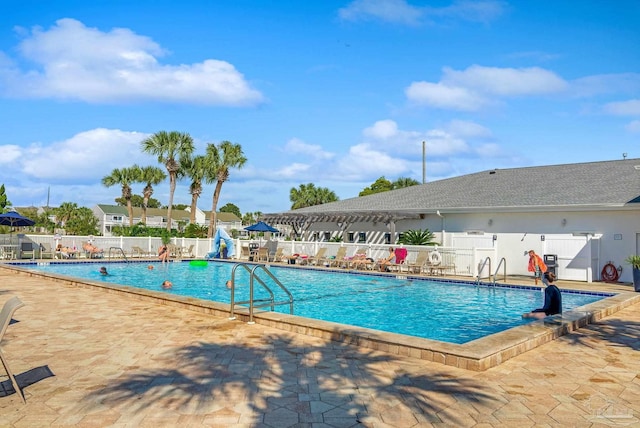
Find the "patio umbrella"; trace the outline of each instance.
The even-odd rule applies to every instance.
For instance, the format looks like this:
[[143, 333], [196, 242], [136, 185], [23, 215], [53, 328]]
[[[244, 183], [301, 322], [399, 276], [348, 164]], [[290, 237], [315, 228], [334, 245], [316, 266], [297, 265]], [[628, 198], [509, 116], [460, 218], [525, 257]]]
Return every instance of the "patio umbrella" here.
[[262, 221], [260, 221], [250, 226], [243, 228], [248, 231], [261, 232], [270, 232], [275, 233], [279, 232], [278, 229], [274, 228]]
[[[9, 212], [0, 214], [0, 225], [13, 227], [32, 226], [36, 223], [32, 220], [21, 215], [15, 211], [11, 211]], [[12, 238], [12, 229], [10, 229], [10, 242]]]

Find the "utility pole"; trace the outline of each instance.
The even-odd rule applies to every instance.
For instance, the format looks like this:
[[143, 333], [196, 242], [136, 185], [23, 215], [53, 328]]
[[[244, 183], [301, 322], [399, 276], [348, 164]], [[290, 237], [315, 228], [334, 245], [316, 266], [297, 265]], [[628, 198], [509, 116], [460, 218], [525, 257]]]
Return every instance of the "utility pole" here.
[[422, 144], [422, 184], [426, 184], [426, 143], [423, 139]]

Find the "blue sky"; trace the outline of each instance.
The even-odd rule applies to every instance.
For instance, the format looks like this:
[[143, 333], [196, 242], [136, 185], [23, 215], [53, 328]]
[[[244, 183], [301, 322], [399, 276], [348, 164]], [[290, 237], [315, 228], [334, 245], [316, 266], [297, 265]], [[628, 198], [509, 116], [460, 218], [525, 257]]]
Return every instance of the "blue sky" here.
[[[134, 165], [157, 165], [156, 159], [140, 152], [140, 140], [160, 130], [188, 132], [196, 141], [196, 151], [203, 154], [206, 144], [229, 140], [242, 146], [248, 161], [243, 169], [234, 171], [223, 187], [219, 207], [231, 201], [243, 211], [279, 212], [290, 209], [289, 189], [311, 182], [334, 191], [342, 199], [354, 197], [379, 177], [410, 177], [422, 182], [422, 141], [426, 141], [426, 181], [432, 181], [488, 169], [609, 160], [640, 157], [640, 1], [407, 1], [403, 0], [307, 1], [169, 1], [3, 0], [0, 24], [0, 178], [14, 206], [45, 205], [49, 188], [52, 207], [68, 200], [85, 206], [111, 202], [121, 194], [118, 187], [106, 188], [99, 183], [113, 169]], [[188, 182], [179, 183], [174, 202], [189, 203]], [[208, 185], [198, 205], [210, 210], [214, 185]], [[167, 204], [168, 182], [157, 186], [154, 197]], [[135, 194], [144, 186], [134, 185]]]

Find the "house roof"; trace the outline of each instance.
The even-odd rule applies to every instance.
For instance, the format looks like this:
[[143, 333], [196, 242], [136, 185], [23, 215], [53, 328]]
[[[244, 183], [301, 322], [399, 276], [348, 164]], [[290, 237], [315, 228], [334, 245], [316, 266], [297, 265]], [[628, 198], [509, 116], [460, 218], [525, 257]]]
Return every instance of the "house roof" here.
[[[97, 206], [106, 214], [114, 215], [113, 214], [128, 216], [127, 206], [100, 204]], [[218, 212], [217, 217], [218, 220], [224, 222], [235, 222], [242, 221], [234, 213]], [[166, 217], [167, 212], [167, 208], [147, 208], [147, 217]], [[180, 210], [172, 209], [172, 219], [178, 221], [188, 219], [190, 218], [190, 212], [185, 210]], [[135, 218], [141, 217], [142, 212], [142, 208], [138, 207], [133, 207], [133, 214]]]
[[575, 210], [611, 208], [639, 207], [640, 197], [640, 159], [622, 160], [489, 170], [395, 190], [274, 214], [264, 215], [264, 219], [274, 222], [315, 215], [330, 216], [332, 221], [346, 215], [366, 217], [374, 215], [379, 219], [414, 217], [420, 214], [437, 212], [522, 211]]

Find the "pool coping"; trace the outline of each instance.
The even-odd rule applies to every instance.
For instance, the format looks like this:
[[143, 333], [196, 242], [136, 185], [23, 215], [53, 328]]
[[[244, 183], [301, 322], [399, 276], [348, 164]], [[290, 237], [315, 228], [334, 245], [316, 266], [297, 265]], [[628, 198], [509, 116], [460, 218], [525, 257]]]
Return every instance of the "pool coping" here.
[[[317, 337], [397, 355], [407, 356], [474, 371], [483, 371], [496, 366], [514, 357], [587, 325], [595, 322], [633, 304], [640, 303], [640, 293], [621, 291], [614, 295], [569, 311], [519, 326], [462, 344], [456, 344], [370, 329], [274, 312], [255, 312], [253, 317], [254, 323], [290, 332]], [[57, 274], [34, 271], [22, 268], [17, 264], [0, 263], [0, 268], [32, 277], [42, 277], [67, 286], [97, 289], [112, 293], [126, 294], [139, 300], [153, 301], [158, 304], [192, 310], [218, 317], [229, 318], [231, 305], [223, 303], [167, 294], [162, 292], [75, 278]], [[237, 308], [233, 311], [237, 320], [244, 322], [249, 322], [248, 309]], [[588, 294], [614, 294], [610, 293], [590, 292], [585, 290]]]

